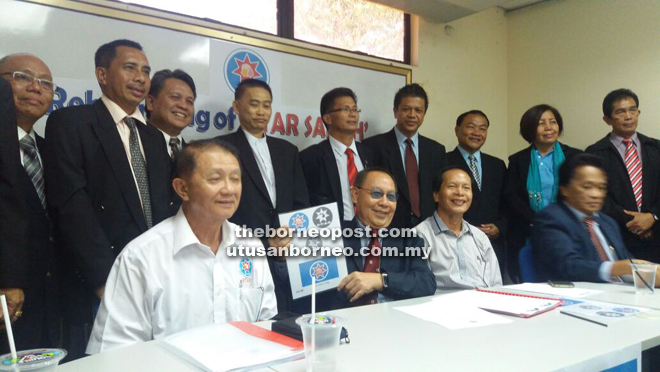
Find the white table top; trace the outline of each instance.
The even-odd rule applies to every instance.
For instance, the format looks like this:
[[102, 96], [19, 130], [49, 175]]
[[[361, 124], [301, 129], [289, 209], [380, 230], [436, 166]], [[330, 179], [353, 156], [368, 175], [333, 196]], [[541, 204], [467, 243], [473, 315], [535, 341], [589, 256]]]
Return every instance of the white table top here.
[[[646, 349], [660, 345], [660, 320], [645, 319], [634, 317], [604, 327], [563, 315], [556, 310], [527, 319], [511, 318], [514, 323], [451, 331], [441, 326], [424, 321], [394, 309], [398, 307], [430, 301], [431, 297], [417, 299], [339, 310], [333, 313], [347, 318], [351, 345], [340, 345], [338, 352], [338, 371], [360, 371], [376, 369], [386, 371], [418, 370], [477, 371], [549, 371], [568, 366], [639, 343]], [[157, 340], [96, 355], [62, 365], [57, 371], [119, 371], [123, 372], [153, 370], [172, 371], [190, 371], [196, 369], [167, 353]], [[651, 307], [660, 307], [660, 293], [641, 300], [624, 286], [587, 283], [576, 283], [579, 288], [605, 289], [609, 292], [584, 298]], [[305, 371], [305, 361], [299, 361], [273, 367], [276, 371]]]

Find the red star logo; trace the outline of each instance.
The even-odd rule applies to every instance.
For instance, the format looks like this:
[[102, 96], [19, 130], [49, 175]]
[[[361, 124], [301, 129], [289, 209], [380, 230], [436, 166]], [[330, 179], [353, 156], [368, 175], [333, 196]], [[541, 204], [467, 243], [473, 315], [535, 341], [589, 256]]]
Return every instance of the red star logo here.
[[243, 264], [243, 270], [247, 272], [248, 270], [249, 272], [250, 266], [250, 262], [248, 261], [244, 261]]
[[258, 65], [259, 67], [259, 62], [252, 62], [247, 54], [242, 61], [236, 58], [235, 59], [236, 64], [237, 62], [237, 67], [232, 73], [239, 76], [241, 82], [247, 79], [255, 79], [263, 76], [257, 71]]
[[304, 217], [300, 215], [296, 215], [293, 220], [293, 225], [297, 227], [303, 227], [305, 222], [305, 221]]

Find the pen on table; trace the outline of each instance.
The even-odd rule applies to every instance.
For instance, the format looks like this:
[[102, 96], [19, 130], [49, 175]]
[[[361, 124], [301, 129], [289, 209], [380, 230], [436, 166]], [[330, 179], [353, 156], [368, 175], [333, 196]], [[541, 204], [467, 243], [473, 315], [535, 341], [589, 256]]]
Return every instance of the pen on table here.
[[585, 321], [589, 322], [606, 327], [608, 327], [609, 326], [605, 323], [600, 322], [580, 316], [562, 311], [560, 309], [560, 314], [562, 314], [577, 318]]

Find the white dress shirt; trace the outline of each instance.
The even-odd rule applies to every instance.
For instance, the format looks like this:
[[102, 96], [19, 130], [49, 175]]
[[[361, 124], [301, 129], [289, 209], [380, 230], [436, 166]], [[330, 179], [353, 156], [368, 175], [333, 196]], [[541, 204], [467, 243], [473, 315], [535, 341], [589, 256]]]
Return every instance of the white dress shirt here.
[[274, 208], [276, 208], [276, 193], [275, 176], [272, 162], [265, 133], [262, 138], [258, 138], [246, 131], [244, 131], [245, 135], [254, 155], [256, 161], [265, 184]]
[[[21, 127], [17, 126], [18, 138], [19, 142], [24, 136], [29, 135], [35, 143], [35, 147], [37, 148], [37, 156], [39, 161], [43, 168], [43, 163], [40, 154], [40, 150], [38, 147], [36, 139], [36, 135], [34, 129], [31, 130], [30, 133], [25, 132]], [[24, 153], [23, 149], [19, 145], [20, 160], [22, 165], [25, 166], [23, 156], [24, 158]]]
[[460, 234], [457, 236], [453, 231], [449, 229], [436, 212], [414, 228], [419, 236], [425, 240], [425, 246], [432, 248], [427, 261], [431, 270], [436, 278], [437, 290], [446, 290], [484, 288], [502, 285], [502, 280], [498, 261], [490, 240], [485, 233], [463, 220]]
[[[128, 115], [123, 109], [104, 95], [102, 95], [101, 99], [110, 113], [115, 123], [126, 153], [128, 161], [135, 183], [136, 188], [142, 204], [142, 196], [139, 191], [139, 188], [132, 163], [132, 158], [130, 152], [130, 128], [125, 124], [124, 119], [127, 115], [133, 118], [137, 121], [136, 125], [145, 125], [145, 120], [138, 107], [132, 114]], [[146, 165], [146, 159], [140, 137], [138, 132], [137, 133], [139, 146]]]
[[[164, 137], [168, 153], [169, 156], [172, 157], [172, 148], [169, 143], [172, 136], [163, 131], [159, 128], [157, 128], [163, 135]], [[174, 137], [178, 139], [179, 141], [178, 147], [179, 151], [182, 151], [183, 139], [181, 135]]]
[[229, 257], [226, 251], [229, 246], [262, 247], [261, 240], [254, 238], [237, 238], [235, 232], [238, 226], [227, 221], [222, 226], [222, 241], [216, 255], [195, 236], [181, 208], [176, 215], [160, 223], [128, 244], [116, 259], [107, 281], [103, 298], [86, 352], [92, 354], [153, 339], [161, 339], [173, 333], [208, 324], [232, 321], [253, 321], [269, 319], [278, 313], [272, 278], [266, 257]]
[[352, 141], [351, 145], [347, 147], [342, 143], [330, 136], [329, 137], [329, 142], [332, 148], [338, 169], [343, 201], [344, 217], [344, 221], [351, 221], [354, 217], [354, 209], [351, 196], [350, 187], [350, 181], [348, 175], [348, 155], [345, 153], [347, 148], [350, 148], [353, 152], [355, 165], [358, 172], [364, 169], [364, 168], [358, 153], [355, 141]]

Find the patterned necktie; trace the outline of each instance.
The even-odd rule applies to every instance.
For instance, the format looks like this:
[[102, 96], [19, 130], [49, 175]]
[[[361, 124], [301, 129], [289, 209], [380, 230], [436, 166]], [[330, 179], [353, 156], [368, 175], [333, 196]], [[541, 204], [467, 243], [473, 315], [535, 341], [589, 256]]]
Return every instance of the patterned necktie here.
[[[378, 273], [380, 270], [380, 264], [381, 260], [380, 253], [381, 244], [378, 238], [378, 230], [373, 230], [372, 233], [374, 235], [371, 241], [368, 246], [369, 250], [369, 254], [364, 258], [364, 264], [363, 273]], [[378, 294], [377, 290], [373, 292], [363, 296], [360, 300], [362, 305], [374, 304], [377, 302]], [[374, 247], [380, 248], [375, 252], [373, 250]], [[373, 253], [378, 253], [377, 255]]]
[[596, 234], [593, 226], [594, 222], [593, 218], [587, 217], [583, 220], [586, 226], [590, 236], [591, 240], [595, 247], [598, 255], [602, 261], [609, 261], [607, 256], [601, 243]]
[[355, 164], [354, 155], [352, 149], [348, 148], [347, 148], [345, 152], [347, 156], [347, 168], [350, 186], [353, 186], [358, 172]]
[[43, 207], [46, 208], [46, 201], [44, 187], [44, 183], [43, 170], [38, 158], [36, 146], [34, 139], [30, 135], [25, 135], [19, 142], [20, 147], [23, 151], [23, 159], [24, 167], [34, 186]]
[[478, 170], [475, 157], [472, 153], [471, 155], [468, 156], [469, 162], [470, 162], [469, 167], [475, 179], [478, 186], [479, 190], [481, 190], [481, 179]]
[[143, 157], [140, 148], [136, 124], [134, 119], [127, 116], [124, 120], [130, 131], [129, 142], [129, 147], [131, 158], [132, 167], [137, 181], [138, 189], [142, 200], [143, 212], [148, 228], [152, 228], [152, 214], [150, 194], [149, 183], [145, 159]]
[[624, 139], [623, 142], [626, 146], [625, 159], [625, 163], [629, 176], [635, 199], [638, 207], [638, 211], [641, 211], [642, 201], [642, 165], [637, 151], [632, 140], [630, 139]]
[[420, 199], [418, 179], [418, 165], [412, 146], [412, 140], [408, 138], [405, 142], [407, 143], [405, 154], [406, 176], [409, 190], [411, 206], [412, 211], [417, 217], [421, 217], [420, 208]]
[[175, 137], [171, 137], [169, 141], [169, 145], [171, 149], [171, 159], [174, 160], [176, 159], [180, 151], [179, 144], [180, 144], [180, 140], [179, 139]]

